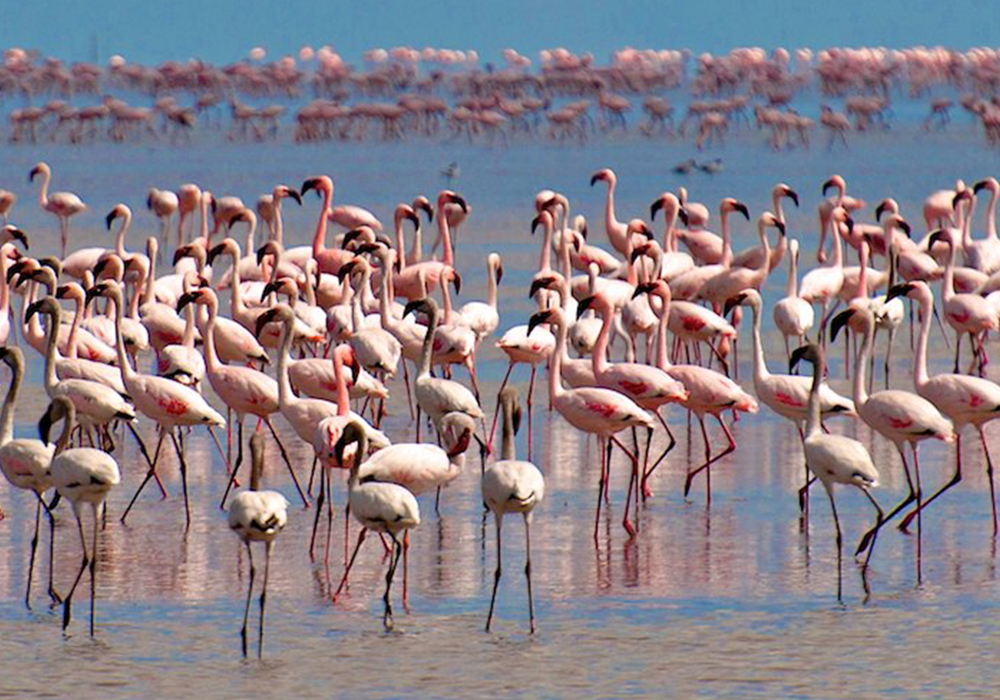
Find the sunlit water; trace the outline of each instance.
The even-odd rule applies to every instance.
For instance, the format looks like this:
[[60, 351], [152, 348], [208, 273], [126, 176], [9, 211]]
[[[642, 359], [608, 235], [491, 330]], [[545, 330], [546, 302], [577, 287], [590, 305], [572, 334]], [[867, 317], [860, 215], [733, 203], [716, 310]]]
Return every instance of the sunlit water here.
[[[628, 472], [622, 456], [615, 456], [610, 503], [594, 536], [598, 447], [547, 411], [545, 376], [540, 372], [534, 411], [534, 459], [547, 477], [547, 500], [537, 509], [531, 537], [539, 632], [528, 636], [522, 523], [509, 517], [504, 530], [505, 564], [494, 634], [483, 633], [496, 555], [493, 524], [482, 517], [477, 459], [443, 495], [438, 515], [432, 498], [421, 499], [423, 521], [412, 537], [408, 612], [400, 605], [401, 575], [396, 584], [396, 632], [384, 633], [380, 617], [386, 558], [376, 538], [363, 548], [346, 597], [329, 601], [343, 567], [345, 479], [337, 473], [329, 569], [307, 552], [314, 509], [303, 510], [286, 471], [272, 448], [264, 479], [293, 503], [289, 524], [276, 546], [270, 581], [264, 661], [242, 661], [238, 636], [248, 570], [245, 552], [218, 507], [225, 484], [224, 464], [207, 435], [197, 430], [188, 439], [193, 524], [185, 533], [179, 476], [171, 453], [161, 466], [169, 499], [148, 490], [124, 527], [117, 521], [143, 474], [135, 444], [127, 440], [118, 456], [125, 480], [112, 495], [98, 570], [98, 637], [87, 637], [87, 585], [80, 590], [73, 623], [64, 636], [59, 611], [47, 610], [44, 586], [47, 556], [40, 554], [32, 613], [22, 603], [35, 503], [3, 484], [0, 499], [8, 517], [0, 525], [0, 696], [132, 695], [228, 697], [244, 693], [288, 698], [302, 695], [457, 696], [492, 693], [529, 696], [608, 695], [831, 697], [994, 696], [999, 681], [996, 558], [981, 451], [968, 433], [966, 478], [924, 517], [923, 585], [916, 587], [915, 538], [886, 527], [873, 560], [868, 601], [850, 552], [874, 514], [860, 493], [840, 489], [837, 499], [845, 532], [844, 601], [837, 602], [836, 554], [829, 506], [821, 489], [814, 490], [809, 528], [800, 530], [795, 494], [802, 478], [801, 452], [794, 428], [766, 411], [739, 419], [734, 428], [739, 450], [713, 467], [711, 508], [699, 479], [689, 499], [681, 497], [684, 471], [703, 457], [700, 433], [678, 409], [667, 413], [679, 444], [652, 481], [656, 495], [639, 509], [639, 537], [630, 542], [620, 524]], [[685, 183], [700, 202], [736, 195], [756, 214], [769, 205], [770, 187], [783, 180], [799, 190], [804, 207], [788, 212], [790, 233], [803, 241], [803, 263], [812, 265], [820, 182], [836, 171], [871, 204], [892, 194], [919, 231], [919, 203], [929, 190], [987, 176], [997, 162], [963, 118], [947, 134], [926, 134], [904, 125], [854, 141], [852, 151], [770, 153], [745, 129], [729, 139], [723, 174], [678, 177], [669, 168], [692, 154], [685, 145], [630, 139], [571, 150], [537, 142], [492, 150], [458, 144], [231, 145], [210, 137], [190, 149], [147, 145], [6, 149], [0, 184], [22, 196], [13, 216], [32, 236], [32, 254], [54, 251], [55, 222], [36, 208], [24, 175], [39, 158], [54, 165], [53, 188], [77, 191], [92, 207], [72, 224], [75, 246], [110, 240], [102, 215], [121, 199], [137, 210], [131, 247], [155, 228], [142, 207], [146, 186], [174, 187], [193, 180], [219, 194], [240, 194], [248, 203], [280, 181], [294, 186], [310, 175], [329, 172], [337, 182], [336, 201], [368, 206], [386, 222], [395, 203], [445, 186], [438, 170], [455, 160], [463, 175], [454, 185], [474, 207], [458, 248], [464, 300], [485, 298], [484, 254], [497, 249], [505, 258], [501, 329], [524, 322], [533, 307], [526, 294], [539, 243], [528, 234], [533, 192], [545, 187], [563, 191], [589, 220], [593, 239], [603, 242], [603, 188], [588, 187], [590, 173], [611, 166], [619, 173], [618, 219], [644, 216], [657, 193]], [[835, 419], [830, 427], [855, 435], [872, 448], [884, 482], [875, 495], [888, 507], [906, 490], [895, 450], [863, 429]], [[56, 582], [65, 591], [79, 564], [79, 543], [71, 511], [58, 509]], [[42, 403], [39, 356], [27, 351], [32, 385], [17, 409], [18, 435], [33, 435]], [[943, 482], [951, 473], [951, 451], [935, 443], [921, 451], [925, 490]], [[309, 240], [319, 203], [310, 195], [301, 211], [286, 206], [286, 235], [293, 244]], [[386, 430], [395, 441], [414, 439], [401, 385], [395, 382]], [[478, 358], [485, 396], [492, 398], [507, 363], [488, 342]], [[909, 387], [908, 337], [898, 336], [894, 385]], [[308, 477], [310, 450], [282, 428], [300, 478]], [[772, 371], [785, 363], [767, 311], [766, 340]], [[766, 301], [780, 297], [786, 274], [783, 265], [768, 281]], [[754, 243], [753, 227], [735, 223], [737, 249]], [[513, 376], [524, 396], [529, 372], [520, 366]], [[741, 351], [740, 378], [749, 383], [749, 353]], [[937, 363], [944, 369], [950, 351], [936, 340]], [[846, 391], [836, 351], [832, 382]], [[716, 449], [724, 444], [715, 424], [709, 427]]]

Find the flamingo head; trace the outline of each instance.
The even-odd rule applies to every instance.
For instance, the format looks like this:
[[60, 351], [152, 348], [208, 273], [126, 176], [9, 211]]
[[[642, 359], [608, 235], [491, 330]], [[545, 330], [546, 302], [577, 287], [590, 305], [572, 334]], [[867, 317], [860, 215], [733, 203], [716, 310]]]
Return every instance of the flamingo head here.
[[825, 364], [825, 358], [821, 347], [814, 343], [810, 343], [794, 350], [789, 360], [789, 373], [793, 371], [800, 361], [805, 361], [813, 364], [815, 372], [822, 375]]

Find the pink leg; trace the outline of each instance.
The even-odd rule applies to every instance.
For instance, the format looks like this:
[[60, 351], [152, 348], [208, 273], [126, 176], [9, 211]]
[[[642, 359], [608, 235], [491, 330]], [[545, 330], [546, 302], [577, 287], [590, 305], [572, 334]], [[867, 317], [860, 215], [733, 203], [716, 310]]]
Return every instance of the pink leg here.
[[359, 533], [359, 536], [353, 553], [345, 569], [344, 573], [337, 589], [331, 598], [332, 602], [336, 603], [337, 599], [346, 585], [350, 571], [353, 566], [359, 550], [365, 538], [367, 532], [367, 528], [362, 528]]
[[720, 416], [715, 416], [726, 436], [728, 443], [726, 448], [715, 456], [710, 456], [710, 445], [703, 417], [699, 416], [703, 438], [705, 443], [706, 458], [706, 462], [695, 470], [688, 473], [686, 480], [684, 495], [687, 496], [690, 491], [692, 481], [695, 476], [702, 471], [706, 471], [706, 494], [707, 504], [710, 505], [711, 497], [710, 470], [710, 466], [715, 462], [734, 451], [736, 446], [735, 441], [728, 427]]
[[911, 521], [926, 507], [945, 492], [960, 482], [962, 477], [961, 472], [961, 440], [962, 442], [960, 427], [956, 427], [956, 431], [958, 435], [956, 443], [956, 468], [952, 479], [943, 486], [925, 501], [918, 503], [917, 507], [905, 517], [898, 527], [901, 531], [906, 532]]
[[[608, 443], [615, 445], [623, 451], [632, 464], [632, 473], [628, 489], [628, 493], [623, 520], [623, 525], [631, 538], [635, 537], [637, 531], [631, 521], [629, 512], [630, 500], [633, 484], [633, 480], [638, 478], [638, 460], [636, 455], [631, 452], [615, 437], [611, 436]], [[610, 449], [609, 451], [609, 462], [610, 460]]]

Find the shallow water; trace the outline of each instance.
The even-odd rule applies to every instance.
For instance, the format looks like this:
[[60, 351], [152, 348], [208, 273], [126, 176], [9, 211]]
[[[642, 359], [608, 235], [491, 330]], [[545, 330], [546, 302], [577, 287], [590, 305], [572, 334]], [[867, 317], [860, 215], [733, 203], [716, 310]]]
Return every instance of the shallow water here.
[[[703, 455], [699, 431], [675, 408], [667, 414], [679, 443], [653, 480], [654, 497], [639, 509], [639, 538], [630, 542], [620, 524], [627, 480], [624, 459], [615, 456], [610, 507], [593, 538], [598, 446], [546, 411], [544, 373], [539, 374], [534, 413], [534, 460], [547, 476], [547, 496], [531, 527], [538, 634], [527, 636], [523, 525], [509, 517], [504, 528], [504, 568], [493, 635], [482, 633], [495, 562], [494, 527], [482, 518], [476, 458], [442, 497], [439, 516], [432, 498], [421, 498], [423, 524], [412, 534], [408, 614], [397, 601], [396, 632], [383, 633], [380, 607], [386, 559], [374, 538], [362, 551], [346, 597], [330, 604], [344, 558], [343, 514], [334, 519], [329, 570], [307, 556], [313, 509], [303, 510], [283, 466], [271, 449], [264, 482], [293, 502], [289, 525], [277, 543], [270, 580], [264, 661], [242, 661], [238, 636], [248, 570], [245, 552], [217, 506], [225, 486], [223, 463], [207, 435], [197, 431], [188, 438], [193, 523], [185, 534], [179, 477], [173, 458], [161, 470], [171, 498], [162, 501], [149, 489], [124, 527], [117, 520], [142, 476], [131, 439], [118, 456], [125, 476], [112, 498], [98, 567], [97, 638], [86, 636], [88, 586], [82, 586], [67, 635], [36, 581], [33, 613], [22, 603], [34, 504], [27, 496], [0, 485], [6, 519], [0, 523], [0, 696], [134, 695], [223, 697], [264, 691], [274, 695], [466, 696], [489, 693], [532, 696], [625, 695], [812, 697], [902, 696], [991, 697], [998, 686], [996, 545], [990, 536], [989, 494], [979, 446], [966, 434], [967, 478], [924, 517], [922, 586], [916, 587], [915, 538], [886, 527], [873, 559], [868, 599], [850, 551], [875, 514], [860, 493], [838, 490], [838, 506], [845, 532], [844, 602], [837, 602], [836, 554], [829, 505], [820, 489], [813, 491], [809, 529], [800, 529], [795, 494], [803, 474], [796, 430], [765, 410], [735, 423], [736, 453], [713, 466], [711, 507], [706, 507], [704, 481], [697, 480], [690, 499], [681, 497], [684, 471]], [[55, 171], [53, 188], [77, 191], [93, 208], [73, 223], [76, 246], [109, 239], [102, 217], [121, 198], [136, 210], [133, 244], [155, 227], [142, 207], [146, 186], [198, 181], [218, 194], [239, 194], [249, 203], [280, 180], [293, 186], [321, 171], [335, 176], [338, 202], [363, 204], [389, 222], [394, 203], [445, 186], [437, 171], [455, 159], [463, 172], [455, 186], [474, 207], [458, 248], [464, 300], [484, 298], [484, 253], [498, 249], [505, 259], [501, 329], [524, 322], [531, 310], [526, 291], [539, 244], [528, 233], [533, 193], [544, 187], [562, 190], [590, 221], [591, 238], [603, 243], [603, 189], [588, 187], [590, 172], [607, 165], [619, 172], [618, 219], [644, 215], [660, 190], [686, 183], [697, 201], [736, 195], [756, 214], [768, 205], [770, 187], [781, 179], [799, 190], [804, 207], [788, 212], [791, 233], [803, 240], [803, 262], [812, 264], [820, 183], [835, 171], [872, 204], [891, 193], [916, 225], [922, 196], [963, 176], [970, 183], [990, 173], [996, 158], [965, 123], [947, 133], [925, 135], [902, 123], [891, 132], [857, 139], [852, 151], [769, 153], [753, 133], [739, 131], [721, 153], [727, 169], [719, 175], [672, 176], [668, 168], [691, 155], [688, 146], [629, 138], [571, 149], [536, 143], [495, 150], [456, 144], [231, 145], [207, 138], [191, 149], [143, 145], [7, 149], [0, 184], [22, 196], [13, 216], [32, 236], [32, 255], [54, 251], [54, 222], [35, 207], [24, 176], [35, 161], [47, 158]], [[883, 477], [875, 496], [888, 507], [906, 492], [897, 454], [886, 442], [841, 419], [830, 424], [870, 444]], [[67, 589], [79, 563], [79, 542], [69, 509], [58, 510], [56, 577], [59, 590]], [[39, 357], [28, 351], [32, 387], [18, 406], [18, 434], [31, 436], [42, 407]], [[951, 450], [935, 443], [921, 450], [925, 490], [950, 476]], [[310, 195], [301, 211], [287, 206], [286, 234], [293, 243], [308, 241], [319, 203]], [[414, 439], [401, 388], [396, 382], [386, 430], [395, 441]], [[506, 364], [491, 346], [478, 358], [485, 396], [493, 396]], [[300, 478], [308, 476], [309, 451], [282, 428]], [[898, 337], [894, 385], [908, 387], [907, 337]], [[767, 313], [767, 343], [772, 371], [785, 363]], [[782, 295], [784, 267], [768, 281], [767, 302]], [[736, 223], [738, 249], [754, 242], [751, 226]], [[937, 340], [934, 350], [943, 369], [950, 351]], [[523, 396], [529, 375], [522, 366], [514, 374]], [[740, 377], [749, 383], [748, 352], [741, 353]], [[338, 507], [344, 504], [343, 474], [334, 485]], [[834, 360], [830, 375], [841, 390], [840, 363]], [[714, 446], [723, 444], [717, 426], [709, 426]]]

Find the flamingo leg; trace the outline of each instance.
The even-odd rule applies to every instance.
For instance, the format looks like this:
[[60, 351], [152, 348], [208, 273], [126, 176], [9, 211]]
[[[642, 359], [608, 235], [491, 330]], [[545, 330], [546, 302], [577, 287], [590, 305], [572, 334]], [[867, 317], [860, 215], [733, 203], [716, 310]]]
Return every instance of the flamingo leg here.
[[161, 429], [150, 468], [146, 476], [133, 496], [120, 519], [120, 522], [124, 524], [127, 516], [144, 488], [147, 484], [156, 474], [156, 465], [161, 448], [166, 435], [165, 431]]
[[[917, 584], [920, 585], [922, 576], [922, 515], [918, 510], [917, 517]], [[914, 474], [916, 486], [916, 499], [919, 504], [922, 496], [920, 470], [919, 463], [919, 453], [917, 448], [914, 444], [913, 448], [914, 470]]]
[[318, 529], [318, 524], [322, 513], [326, 495], [324, 479], [325, 479], [327, 470], [324, 466], [320, 471], [320, 478], [319, 491], [316, 502], [316, 511], [312, 530], [310, 538], [310, 544], [309, 549], [310, 561], [315, 562], [315, 542]]
[[402, 551], [402, 547], [394, 533], [390, 533], [394, 554], [391, 560], [386, 576], [386, 590], [383, 597], [384, 605], [383, 623], [387, 631], [393, 630], [393, 615], [391, 603], [391, 586], [398, 564]]
[[337, 599], [346, 585], [350, 571], [352, 569], [358, 553], [367, 533], [367, 528], [362, 527], [359, 533], [358, 539], [356, 544], [337, 589], [331, 598], [332, 602], [336, 603]]
[[39, 537], [40, 518], [42, 505], [42, 501], [39, 496], [36, 506], [36, 515], [34, 533], [31, 541], [31, 545], [25, 597], [25, 604], [27, 609], [31, 610], [30, 600], [33, 572], [36, 556]]
[[187, 467], [184, 455], [184, 451], [175, 433], [171, 429], [170, 434], [179, 461], [182, 480], [182, 488], [184, 497], [186, 524], [188, 528], [190, 525], [190, 512], [187, 483]]
[[986, 472], [989, 483], [991, 500], [991, 504], [993, 527], [993, 535], [994, 539], [997, 537], [998, 529], [997, 504], [995, 490], [994, 471], [992, 461], [985, 434], [985, 427], [981, 425], [979, 428], [980, 437], [986, 461]]
[[220, 509], [224, 509], [226, 500], [231, 489], [235, 483], [238, 471], [242, 463], [243, 457], [243, 417], [238, 417], [237, 433], [238, 435], [238, 449], [236, 463], [232, 470], [228, 483], [220, 503]]
[[842, 601], [842, 563], [843, 549], [842, 534], [839, 519], [831, 486], [825, 484], [831, 506], [835, 529], [835, 538], [837, 550], [837, 597], [838, 601]]
[[665, 449], [655, 461], [652, 467], [646, 470], [642, 478], [642, 491], [644, 500], [653, 494], [647, 485], [648, 478], [652, 475], [653, 472], [672, 450], [676, 446], [676, 441], [673, 434], [659, 410], [652, 411], [666, 431], [669, 443]]
[[529, 388], [526, 401], [527, 405], [528, 424], [527, 437], [527, 447], [528, 461], [532, 461], [532, 442], [533, 422], [532, 418], [533, 412], [533, 394], [537, 369], [537, 365], [532, 364], [530, 377]]
[[901, 522], [898, 527], [901, 531], [906, 532], [909, 525], [917, 514], [945, 492], [960, 482], [962, 478], [961, 469], [961, 445], [962, 441], [960, 428], [956, 426], [956, 431], [958, 435], [956, 442], [956, 465], [955, 472], [951, 480], [945, 484], [927, 499], [918, 503], [915, 509], [908, 514]]
[[[146, 461], [148, 466], [152, 469], [155, 460], [151, 460], [144, 442], [132, 424], [127, 421], [125, 424], [131, 432], [138, 444], [141, 452]], [[163, 498], [167, 498], [167, 493], [162, 482], [154, 470], [153, 475]]]
[[882, 509], [866, 487], [860, 487], [862, 491], [875, 508], [877, 513], [877, 517], [876, 522], [872, 529], [875, 533], [872, 537], [868, 552], [863, 567], [866, 572], [870, 561], [875, 548], [877, 535], [881, 525], [885, 522], [885, 515]]
[[710, 466], [715, 462], [733, 452], [737, 446], [731, 431], [720, 416], [715, 416], [726, 436], [728, 443], [726, 448], [714, 456], [710, 456], [710, 445], [703, 417], [699, 416], [706, 454], [706, 462], [694, 470], [688, 473], [686, 480], [684, 493], [685, 497], [689, 494], [693, 478], [702, 471], [706, 471], [706, 494], [707, 504], [710, 505], [711, 499]]
[[309, 509], [308, 499], [303, 491], [292, 466], [287, 452], [274, 427], [272, 422], [269, 416], [263, 418], [263, 422], [267, 425], [275, 441], [278, 446], [283, 460], [287, 468], [298, 493], [304, 504], [304, 509]]
[[[90, 559], [89, 566], [91, 584], [90, 599], [90, 636], [93, 637], [95, 633], [96, 584], [96, 568], [98, 553], [98, 541], [100, 526], [99, 521], [98, 508], [94, 507], [94, 514], [92, 555]], [[101, 509], [103, 512], [103, 503]]]
[[71, 587], [69, 592], [63, 602], [63, 631], [67, 628], [71, 620], [72, 614], [72, 598], [79, 583], [83, 575], [89, 564], [89, 558], [87, 552], [87, 545], [80, 516], [77, 514], [77, 519], [78, 531], [80, 536], [82, 551], [82, 560], [80, 568]]
[[259, 629], [258, 640], [258, 658], [262, 657], [264, 626], [264, 620], [270, 560], [273, 547], [273, 541], [266, 542], [264, 575], [263, 579], [262, 590], [259, 601], [260, 609]]
[[599, 445], [601, 453], [601, 459], [600, 476], [594, 530], [594, 540], [597, 541], [599, 530], [601, 510], [608, 470], [607, 465], [610, 460], [611, 442], [605, 438], [601, 438]]
[[501, 537], [502, 525], [502, 514], [495, 513], [495, 520], [497, 536], [497, 564], [495, 570], [490, 605], [485, 628], [486, 633], [490, 631], [491, 624], [495, 607], [495, 603], [498, 586], [502, 573], [502, 541]]
[[531, 540], [530, 533], [531, 517], [530, 513], [524, 513], [526, 559], [525, 572], [527, 587], [529, 611], [530, 634], [534, 634], [536, 629], [533, 600], [531, 574]]
[[[869, 542], [873, 547], [874, 543], [874, 539], [877, 535], [880, 528], [911, 503], [915, 501], [917, 497], [903, 448], [899, 445], [897, 446], [902, 462], [909, 489], [908, 495], [899, 503], [895, 506], [872, 528], [864, 534], [855, 552], [855, 556], [857, 556], [869, 547]], [[871, 556], [869, 552], [868, 559]]]
[[62, 602], [62, 598], [57, 592], [54, 587], [54, 550], [55, 528], [55, 520], [51, 509], [44, 501], [41, 494], [36, 493], [36, 496], [45, 509], [49, 523], [49, 530], [50, 534], [49, 543], [49, 568], [48, 575], [49, 579], [48, 586], [48, 592], [53, 605]]
[[[630, 499], [634, 482], [638, 477], [638, 468], [639, 468], [637, 456], [631, 452], [615, 437], [611, 436], [609, 439], [609, 445], [613, 444], [619, 447], [631, 462], [632, 473], [630, 479], [626, 503], [623, 520], [623, 526], [629, 534], [630, 538], [634, 538], [637, 532], [630, 518], [629, 511]], [[610, 449], [608, 471], [610, 472]]]
[[249, 560], [249, 580], [243, 622], [241, 633], [242, 651], [244, 658], [247, 656], [247, 633], [249, 612], [252, 599], [253, 584], [256, 572], [253, 560], [252, 550], [249, 541], [245, 541], [245, 545]]

